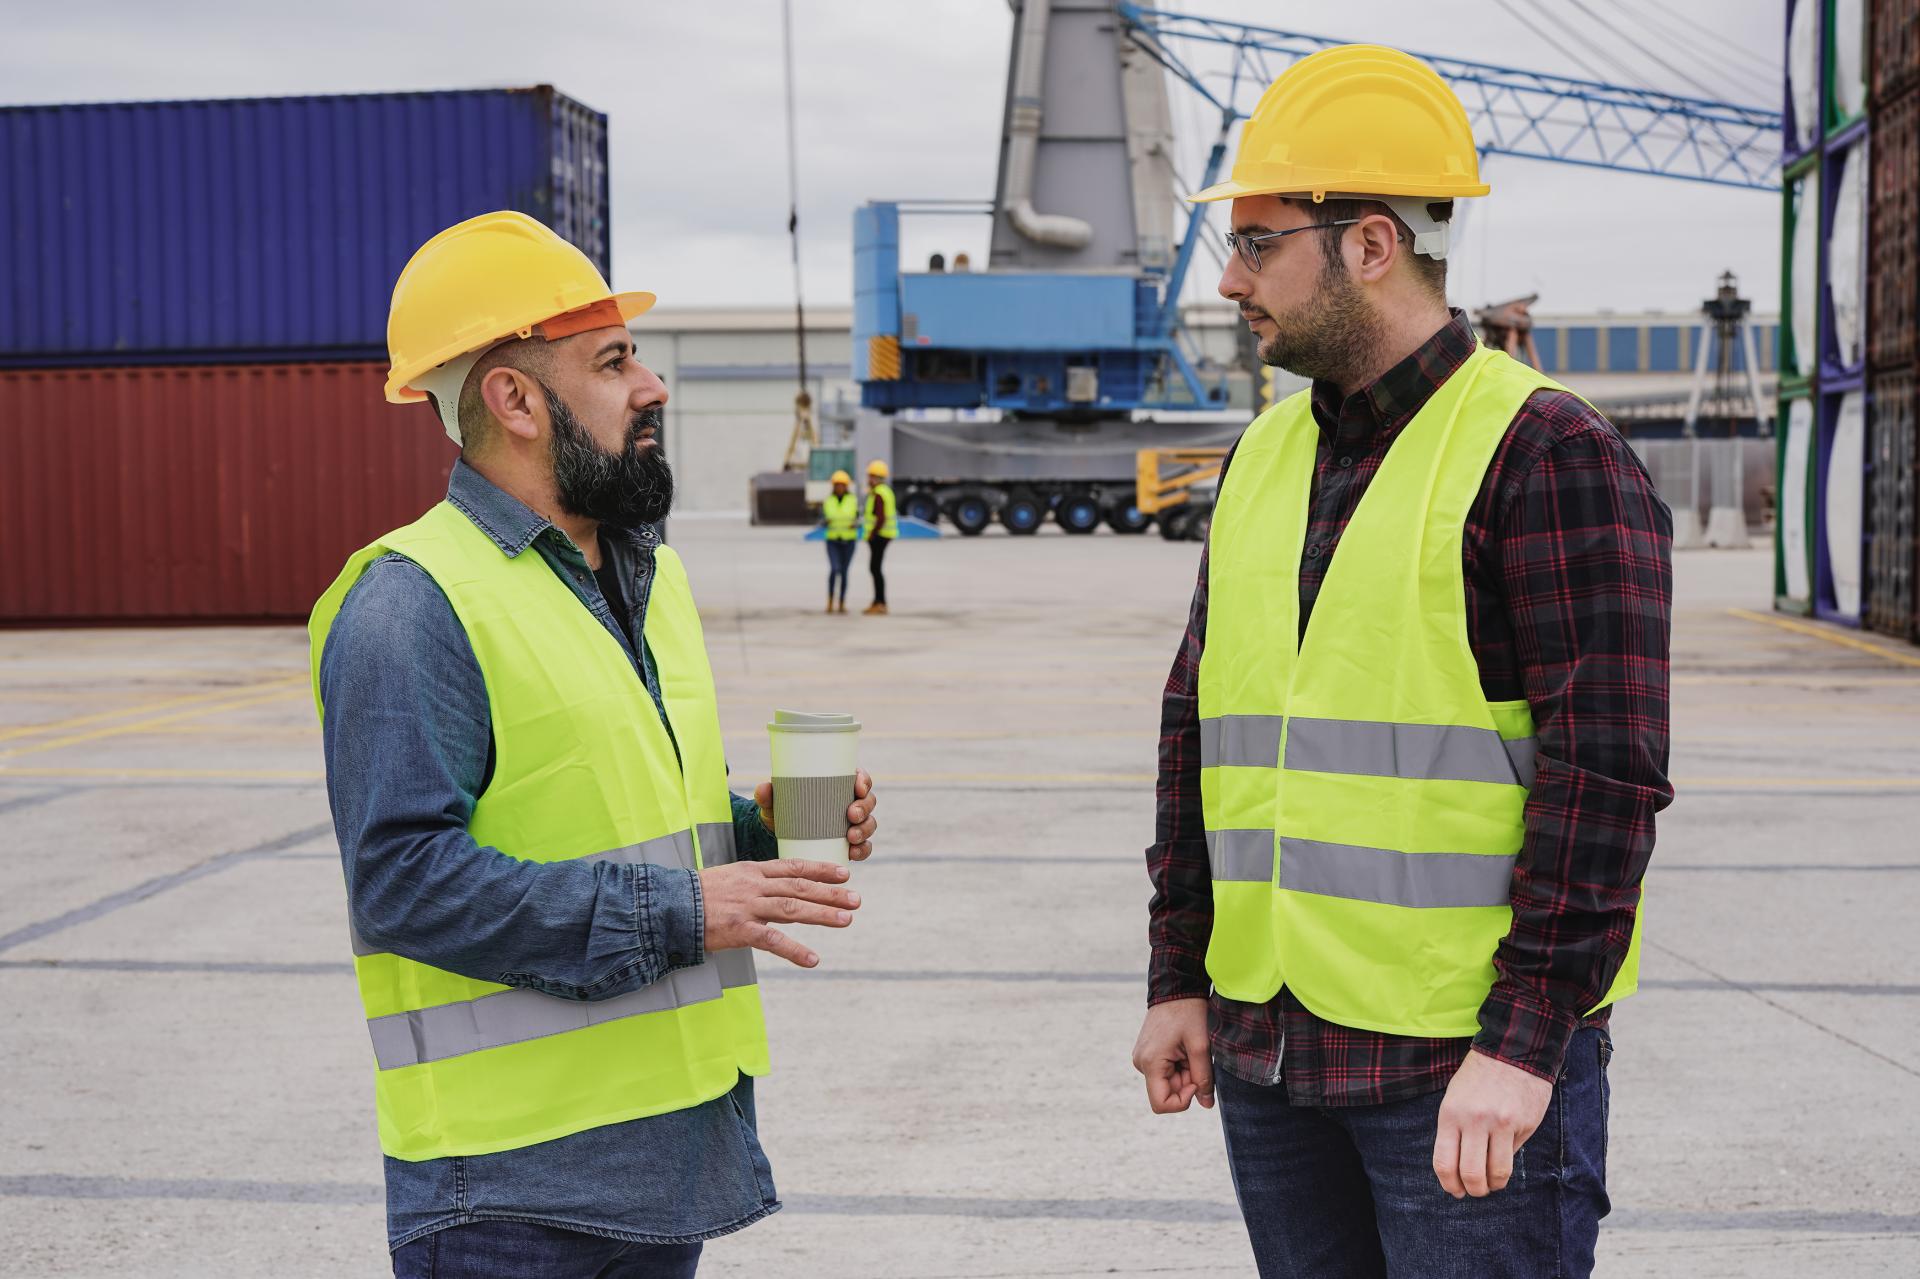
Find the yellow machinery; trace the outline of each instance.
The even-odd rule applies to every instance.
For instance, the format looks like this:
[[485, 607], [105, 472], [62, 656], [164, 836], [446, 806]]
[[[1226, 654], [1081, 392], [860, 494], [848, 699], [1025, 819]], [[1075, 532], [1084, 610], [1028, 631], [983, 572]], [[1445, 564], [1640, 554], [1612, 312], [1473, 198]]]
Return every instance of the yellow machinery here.
[[1142, 514], [1157, 517], [1163, 535], [1173, 541], [1204, 534], [1222, 465], [1229, 450], [1226, 446], [1138, 450], [1136, 457], [1136, 506]]

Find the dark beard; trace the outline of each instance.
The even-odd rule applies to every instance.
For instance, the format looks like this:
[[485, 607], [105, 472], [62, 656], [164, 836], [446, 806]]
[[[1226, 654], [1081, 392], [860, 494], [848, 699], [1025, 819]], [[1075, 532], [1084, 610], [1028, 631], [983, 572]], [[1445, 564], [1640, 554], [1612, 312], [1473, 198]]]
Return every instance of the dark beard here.
[[[552, 425], [550, 448], [560, 508], [569, 514], [624, 529], [661, 522], [670, 511], [674, 480], [663, 447], [663, 409], [655, 404], [636, 412], [630, 422], [624, 448], [617, 454], [601, 450], [565, 404], [544, 382], [542, 386]], [[656, 434], [651, 447], [640, 447], [640, 433], [651, 426]]]
[[1365, 369], [1380, 343], [1381, 322], [1356, 284], [1348, 277], [1343, 264], [1328, 263], [1322, 271], [1314, 298], [1295, 316], [1285, 317], [1267, 313], [1276, 330], [1273, 336], [1260, 344], [1257, 354], [1262, 362], [1308, 378], [1347, 387], [1355, 370]]

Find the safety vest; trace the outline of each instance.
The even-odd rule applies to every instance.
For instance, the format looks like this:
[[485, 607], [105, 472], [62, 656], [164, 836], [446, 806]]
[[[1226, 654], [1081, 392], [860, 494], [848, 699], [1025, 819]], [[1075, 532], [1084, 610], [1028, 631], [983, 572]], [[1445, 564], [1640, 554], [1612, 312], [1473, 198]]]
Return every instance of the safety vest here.
[[[1337, 1024], [1413, 1037], [1470, 1036], [1495, 977], [1493, 955], [1511, 926], [1510, 886], [1534, 772], [1534, 726], [1527, 701], [1487, 702], [1468, 643], [1463, 578], [1463, 525], [1499, 443], [1530, 394], [1557, 384], [1503, 354], [1481, 347], [1432, 397], [1396, 439], [1338, 542], [1302, 639], [1298, 566], [1323, 548], [1305, 545], [1318, 431], [1304, 390], [1263, 413], [1244, 433], [1218, 497], [1210, 531], [1208, 618], [1198, 681], [1202, 796], [1215, 911], [1206, 965], [1218, 993], [1232, 1000], [1265, 1003], [1285, 985], [1312, 1013]], [[1629, 954], [1601, 1007], [1636, 990], [1641, 928], [1637, 916]]]
[[[678, 556], [660, 548], [643, 632], [657, 663], [672, 738], [625, 650], [536, 552], [509, 556], [457, 508], [445, 503], [355, 554], [316, 606], [309, 625], [316, 701], [325, 640], [348, 592], [375, 558], [396, 551], [424, 569], [451, 601], [486, 681], [496, 756], [493, 776], [474, 808], [468, 829], [477, 843], [526, 861], [616, 860], [697, 870], [735, 860], [732, 815], [713, 683], [698, 615]], [[483, 1154], [533, 1145], [587, 1129], [690, 1107], [721, 1096], [745, 1074], [767, 1073], [767, 1046], [750, 950], [724, 950], [636, 991], [598, 1001], [571, 1000], [460, 975], [365, 945], [356, 935], [354, 964], [374, 1049], [379, 1137], [385, 1154], [404, 1160]]]
[[859, 517], [859, 503], [857, 497], [850, 492], [842, 495], [829, 494], [823, 499], [822, 506], [826, 540], [833, 541], [855, 540]]
[[870, 486], [870, 495], [879, 497], [882, 507], [882, 518], [878, 535], [886, 540], [898, 537], [897, 512], [897, 504], [894, 491], [889, 484], [882, 482]]

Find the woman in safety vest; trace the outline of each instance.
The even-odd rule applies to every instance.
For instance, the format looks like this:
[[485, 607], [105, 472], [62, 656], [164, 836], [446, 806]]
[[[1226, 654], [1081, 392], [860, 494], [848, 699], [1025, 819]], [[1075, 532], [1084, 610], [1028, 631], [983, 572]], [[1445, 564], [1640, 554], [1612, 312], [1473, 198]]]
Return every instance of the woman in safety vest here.
[[831, 477], [832, 493], [822, 501], [822, 509], [829, 566], [827, 613], [844, 613], [849, 571], [858, 539], [859, 503], [851, 491], [852, 477], [844, 470], [838, 470]]

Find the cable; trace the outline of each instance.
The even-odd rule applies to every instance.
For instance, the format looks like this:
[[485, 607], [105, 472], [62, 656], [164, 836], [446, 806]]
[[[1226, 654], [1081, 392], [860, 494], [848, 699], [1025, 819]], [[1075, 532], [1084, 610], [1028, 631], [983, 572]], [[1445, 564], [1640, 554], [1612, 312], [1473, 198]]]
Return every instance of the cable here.
[[1719, 98], [1720, 92], [1705, 84], [1687, 72], [1680, 69], [1656, 52], [1642, 44], [1630, 34], [1589, 7], [1585, 0], [1569, 0], [1575, 7], [1605, 29], [1611, 32], [1666, 70], [1670, 72], [1709, 98]]
[[1716, 42], [1729, 53], [1737, 54], [1753, 63], [1756, 68], [1767, 76], [1769, 85], [1775, 82], [1784, 74], [1781, 64], [1726, 38], [1724, 33], [1715, 31], [1689, 17], [1682, 7], [1677, 7], [1666, 15], [1674, 18], [1710, 40]]
[[1636, 21], [1642, 23], [1655, 35], [1671, 44], [1677, 51], [1712, 67], [1734, 91], [1725, 96], [1730, 103], [1744, 98], [1758, 102], [1767, 102], [1776, 94], [1781, 68], [1777, 65], [1760, 71], [1741, 65], [1725, 55], [1730, 52], [1741, 52], [1751, 59], [1755, 56], [1724, 40], [1715, 39], [1718, 50], [1698, 44], [1694, 37], [1676, 28], [1665, 25], [1666, 19], [1675, 15], [1658, 13], [1649, 2], [1648, 8], [1629, 7], [1627, 0], [1615, 0], [1616, 4]]
[[1533, 0], [1533, 7], [1546, 19], [1552, 22], [1569, 38], [1587, 49], [1595, 56], [1603, 59], [1614, 68], [1612, 72], [1600, 78], [1622, 86], [1644, 89], [1654, 89], [1638, 69], [1616, 56], [1612, 51], [1590, 39], [1542, 0]]
[[1549, 34], [1537, 26], [1509, 0], [1494, 0], [1513, 18], [1566, 57], [1597, 81], [1605, 82], [1610, 79], [1609, 75], [1596, 69], [1577, 54], [1560, 43]]

